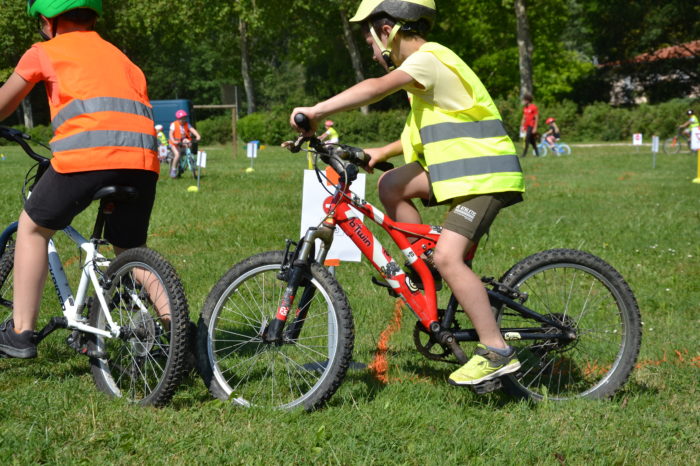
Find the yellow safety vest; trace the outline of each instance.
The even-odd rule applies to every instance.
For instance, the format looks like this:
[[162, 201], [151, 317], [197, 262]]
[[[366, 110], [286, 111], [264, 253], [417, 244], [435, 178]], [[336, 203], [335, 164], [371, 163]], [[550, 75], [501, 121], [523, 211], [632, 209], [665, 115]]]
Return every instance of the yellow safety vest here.
[[437, 59], [458, 75], [467, 90], [471, 91], [474, 103], [471, 108], [454, 111], [444, 110], [423, 100], [417, 95], [409, 94], [411, 108], [401, 138], [406, 163], [417, 161], [429, 171], [434, 194], [438, 202], [462, 196], [512, 191], [524, 192], [524, 184], [522, 170], [512, 141], [507, 134], [499, 113], [488, 92], [473, 71], [451, 50], [437, 43], [429, 42], [420, 47], [420, 51], [433, 53]]
[[690, 118], [690, 123], [689, 127], [692, 131], [693, 128], [700, 127], [700, 123], [696, 115], [692, 115]]

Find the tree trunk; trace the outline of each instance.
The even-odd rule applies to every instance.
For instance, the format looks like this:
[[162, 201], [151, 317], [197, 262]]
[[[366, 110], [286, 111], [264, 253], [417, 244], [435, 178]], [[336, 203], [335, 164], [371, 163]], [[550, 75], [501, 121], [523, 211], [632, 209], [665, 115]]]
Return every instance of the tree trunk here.
[[528, 23], [526, 0], [515, 0], [514, 5], [517, 23], [517, 39], [519, 54], [520, 86], [520, 94], [521, 98], [526, 94], [533, 94], [532, 58], [533, 50], [533, 46]]
[[24, 124], [26, 128], [30, 129], [34, 128], [33, 115], [32, 111], [32, 107], [29, 95], [23, 99], [21, 104], [23, 116]]
[[248, 46], [247, 24], [243, 19], [239, 19], [239, 24], [241, 55], [241, 71], [246, 95], [247, 107], [247, 115], [256, 112], [256, 107], [253, 83], [250, 71], [250, 62]]
[[[345, 9], [341, 7], [339, 10], [345, 43], [349, 53], [355, 75], [356, 82], [360, 82], [364, 80], [364, 72], [363, 74], [361, 59], [359, 50], [353, 38], [352, 33]], [[364, 114], [369, 114], [369, 106], [363, 106], [360, 111]]]

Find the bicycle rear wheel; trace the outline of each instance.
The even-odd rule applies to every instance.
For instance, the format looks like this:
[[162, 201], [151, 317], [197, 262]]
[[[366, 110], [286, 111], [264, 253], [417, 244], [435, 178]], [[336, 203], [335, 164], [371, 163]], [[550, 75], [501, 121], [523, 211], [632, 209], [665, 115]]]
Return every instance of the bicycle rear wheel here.
[[[112, 338], [93, 336], [92, 349], [103, 356], [91, 358], [92, 374], [98, 388], [111, 396], [124, 398], [142, 405], [163, 406], [170, 400], [187, 370], [189, 319], [188, 307], [182, 285], [172, 266], [158, 252], [145, 248], [134, 248], [121, 253], [110, 265], [105, 273], [104, 295], [108, 305], [111, 317], [121, 329], [121, 336]], [[98, 300], [94, 298], [89, 317], [90, 324], [98, 328], [108, 330], [108, 322]]]
[[13, 287], [14, 247], [15, 243], [13, 235], [6, 245], [6, 249], [0, 259], [0, 322], [4, 322], [12, 316], [13, 302]]
[[310, 410], [320, 407], [328, 400], [341, 384], [351, 360], [354, 338], [353, 322], [350, 307], [340, 286], [330, 273], [318, 264], [312, 263], [309, 276], [305, 277], [296, 295], [295, 306], [300, 306], [303, 298], [309, 301], [304, 308], [303, 328], [295, 338], [288, 335], [292, 320], [301, 321], [299, 310], [295, 313], [290, 312], [284, 340], [278, 343], [267, 343], [263, 337], [268, 325], [275, 316], [287, 283], [279, 278], [284, 255], [283, 251], [272, 251], [253, 256], [241, 262], [228, 271], [213, 288], [206, 301], [200, 319], [198, 333], [198, 367], [207, 387], [214, 396], [223, 400], [229, 399], [242, 406], [262, 406], [289, 409], [300, 406]]
[[678, 137], [671, 137], [673, 138], [668, 138], [664, 140], [662, 148], [663, 148], [664, 153], [669, 154], [676, 154], [680, 152], [681, 148], [681, 143]]
[[[503, 378], [506, 389], [514, 394], [538, 400], [544, 399], [561, 400], [579, 397], [598, 399], [611, 396], [625, 383], [634, 367], [641, 343], [640, 313], [633, 293], [621, 275], [611, 266], [599, 258], [582, 251], [563, 249], [555, 249], [537, 253], [523, 260], [511, 268], [500, 281], [528, 295], [525, 306], [575, 329], [576, 338], [569, 340], [552, 340], [508, 341], [515, 347], [522, 366], [518, 373]], [[555, 328], [541, 324], [503, 307], [496, 314], [501, 328], [541, 328], [546, 333], [558, 332]]]

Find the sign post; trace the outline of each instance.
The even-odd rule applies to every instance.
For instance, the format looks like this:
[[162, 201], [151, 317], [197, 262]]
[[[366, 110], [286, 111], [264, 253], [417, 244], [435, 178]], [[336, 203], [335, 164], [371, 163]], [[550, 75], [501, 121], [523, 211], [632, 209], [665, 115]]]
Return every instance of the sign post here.
[[655, 135], [653, 136], [652, 137], [652, 168], [655, 168], [656, 156], [659, 150], [659, 137]]
[[637, 146], [637, 152], [639, 149], [639, 147], [643, 145], [643, 134], [641, 133], [634, 133], [633, 136], [633, 140], [632, 144], [633, 146]]
[[691, 132], [691, 150], [696, 152], [697, 160], [697, 178], [693, 179], [693, 183], [700, 184], [700, 127], [694, 127]]
[[250, 167], [246, 168], [246, 173], [250, 173], [254, 172], [253, 163], [254, 159], [257, 158], [257, 154], [259, 145], [259, 141], [255, 140], [256, 141], [251, 141], [246, 144], [246, 148], [247, 156], [250, 160]]

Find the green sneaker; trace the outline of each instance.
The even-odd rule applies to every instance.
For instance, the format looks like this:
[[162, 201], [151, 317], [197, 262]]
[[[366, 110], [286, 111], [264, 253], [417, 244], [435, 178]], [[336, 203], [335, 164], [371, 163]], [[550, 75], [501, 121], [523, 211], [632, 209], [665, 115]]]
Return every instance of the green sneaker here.
[[453, 385], [461, 386], [468, 385], [475, 385], [501, 376], [515, 371], [519, 369], [521, 365], [515, 353], [515, 349], [507, 356], [502, 356], [494, 352], [487, 349], [485, 345], [481, 344], [477, 344], [473, 357], [462, 367], [452, 373], [449, 377], [448, 382]]

